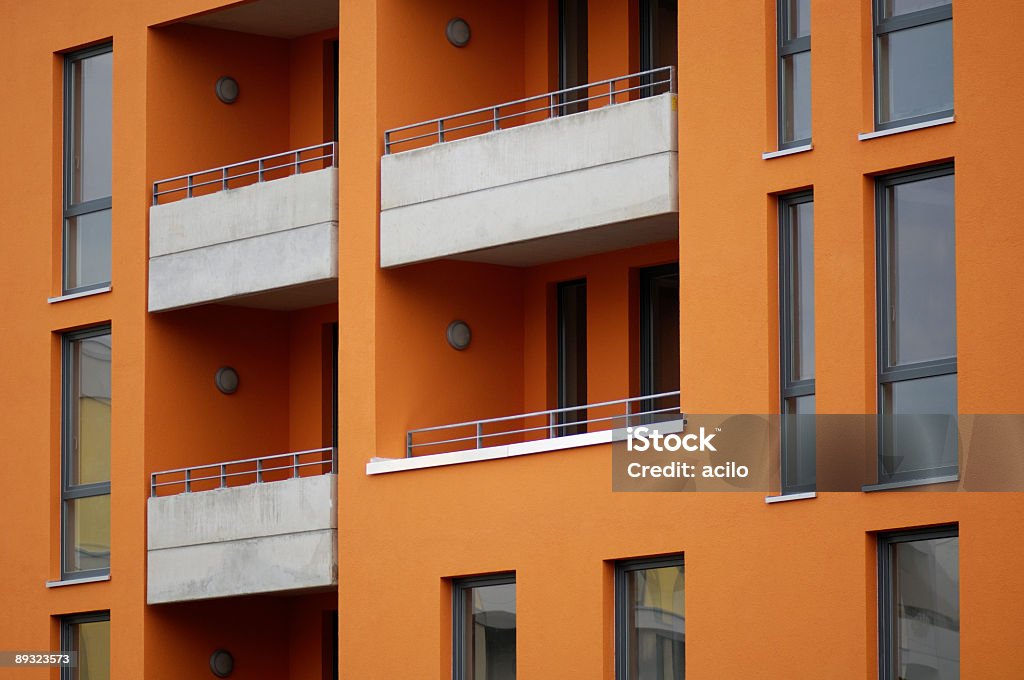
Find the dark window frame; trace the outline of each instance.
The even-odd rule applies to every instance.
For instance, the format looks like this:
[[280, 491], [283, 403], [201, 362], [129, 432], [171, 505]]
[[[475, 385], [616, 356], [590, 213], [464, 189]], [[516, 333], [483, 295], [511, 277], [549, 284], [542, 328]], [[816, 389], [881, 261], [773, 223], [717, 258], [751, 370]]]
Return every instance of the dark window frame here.
[[71, 471], [76, 453], [74, 449], [73, 408], [77, 408], [73, 375], [74, 368], [71, 347], [73, 342], [106, 335], [112, 335], [111, 326], [105, 325], [63, 334], [61, 340], [61, 495], [60, 567], [61, 580], [76, 580], [110, 576], [110, 567], [73, 571], [67, 571], [68, 559], [67, 551], [68, 543], [68, 510], [69, 501], [85, 498], [107, 496], [111, 494], [111, 481], [82, 484], [71, 484]]
[[[516, 585], [516, 572], [504, 572], [495, 574], [480, 576], [454, 578], [451, 582], [452, 600], [452, 676], [453, 680], [468, 680], [465, 667], [466, 655], [465, 644], [466, 622], [464, 618], [466, 592], [474, 588], [503, 585]], [[517, 610], [518, 608], [518, 591], [517, 593]]]
[[[657, 339], [657, 331], [655, 327], [654, 303], [652, 293], [654, 280], [674, 274], [678, 281], [680, 277], [680, 268], [678, 262], [639, 268], [639, 321], [640, 325], [638, 338], [639, 342], [639, 381], [640, 397], [654, 394], [655, 375], [654, 358], [657, 354], [655, 346]], [[664, 407], [659, 400], [647, 399], [640, 402], [638, 409], [640, 413], [649, 413]], [[656, 416], [640, 417], [639, 422], [644, 423], [655, 422]]]
[[69, 245], [68, 221], [72, 218], [112, 209], [112, 196], [84, 201], [76, 203], [72, 202], [72, 190], [75, 147], [74, 143], [75, 95], [72, 66], [75, 62], [113, 52], [113, 42], [109, 42], [64, 54], [63, 75], [63, 103], [62, 198], [62, 234], [61, 285], [63, 294], [74, 294], [109, 287], [112, 281], [99, 282], [84, 286], [68, 287], [69, 275], [69, 259], [72, 255]]
[[878, 591], [877, 595], [878, 619], [878, 648], [879, 680], [898, 680], [897, 670], [894, 666], [896, 659], [894, 650], [898, 642], [896, 638], [896, 627], [892, 618], [895, 582], [892, 572], [892, 549], [896, 544], [936, 539], [959, 537], [959, 525], [950, 525], [883, 532], [877, 535], [877, 571]]
[[789, 401], [799, 397], [814, 396], [816, 392], [815, 378], [793, 380], [797, 329], [795, 309], [793, 303], [795, 295], [798, 264], [794, 256], [793, 230], [796, 225], [792, 222], [790, 207], [814, 202], [813, 190], [808, 190], [780, 196], [778, 205], [779, 221], [780, 365], [781, 462], [782, 494], [805, 493], [815, 491], [815, 484], [792, 485], [787, 483], [788, 475], [788, 447], [794, 445], [792, 428], [788, 416], [794, 415], [790, 410]]
[[[60, 651], [70, 651], [75, 649], [74, 633], [77, 626], [81, 624], [103, 622], [110, 622], [110, 612], [107, 610], [87, 613], [73, 614], [59, 617], [60, 627]], [[62, 666], [60, 670], [60, 680], [77, 680], [77, 667]]]
[[[585, 406], [587, 402], [587, 317], [587, 280], [583, 278], [558, 283], [556, 288], [557, 348], [557, 407], [560, 409], [572, 406]], [[582, 289], [583, 303], [582, 313], [584, 336], [584, 352], [582, 358], [577, 357], [577, 363], [583, 363], [582, 399], [580, 404], [567, 404], [567, 357], [569, 350], [566, 342], [567, 328], [567, 320], [563, 305], [564, 305], [563, 295], [570, 289]], [[559, 412], [555, 418], [556, 426], [553, 436], [559, 436], [584, 433], [587, 429], [586, 421], [587, 417], [587, 408], [580, 408], [572, 411]]]
[[[570, 16], [567, 0], [558, 0], [558, 90], [564, 90], [574, 87], [581, 87], [589, 82], [589, 44], [588, 40], [589, 8], [584, 1], [583, 16]], [[589, 108], [588, 91], [584, 89], [561, 94], [559, 98], [559, 106], [554, 109], [555, 116], [568, 115], [585, 111]], [[577, 71], [572, 79], [584, 81], [576, 84], [569, 84], [569, 56], [572, 45], [576, 48]], [[570, 46], [569, 35], [575, 35], [576, 41]], [[575, 27], [570, 27], [570, 21], [574, 17], [577, 22]]]
[[916, 379], [958, 374], [957, 357], [897, 365], [892, 362], [892, 339], [891, 326], [895, 305], [892, 298], [891, 238], [892, 226], [888, 218], [890, 211], [888, 189], [896, 185], [955, 175], [955, 168], [952, 162], [919, 169], [880, 176], [875, 181], [876, 265], [877, 407], [879, 418], [877, 430], [877, 474], [879, 483], [886, 483], [921, 480], [958, 475], [958, 465], [941, 467], [923, 471], [889, 474], [884, 469], [883, 458], [887, 449], [889, 434], [885, 419], [889, 413], [884, 394], [886, 385]]
[[[640, 73], [655, 69], [657, 46], [656, 42], [658, 33], [659, 23], [657, 16], [657, 8], [658, 0], [639, 0], [638, 13], [638, 21], [639, 35], [638, 40]], [[670, 86], [660, 92], [658, 91], [665, 86], [653, 84], [664, 77], [642, 76], [640, 80], [639, 98], [645, 98], [672, 90]], [[678, 79], [678, 74], [674, 74], [674, 80]]]
[[882, 122], [880, 87], [882, 77], [880, 57], [880, 38], [885, 35], [897, 31], [945, 21], [952, 21], [952, 3], [908, 13], [884, 19], [884, 0], [873, 0], [873, 83], [875, 130], [880, 131], [908, 126], [953, 116], [954, 108], [886, 122]]
[[685, 561], [683, 553], [660, 556], [620, 560], [615, 562], [614, 590], [614, 626], [615, 674], [616, 680], [628, 680], [631, 658], [629, 654], [630, 638], [628, 628], [628, 614], [627, 607], [629, 600], [626, 577], [629, 572], [670, 567], [678, 567], [683, 569], [685, 580]]
[[811, 52], [811, 35], [787, 39], [788, 32], [787, 28], [791, 18], [789, 11], [790, 4], [789, 0], [777, 0], [777, 81], [776, 85], [777, 101], [777, 140], [779, 150], [791, 149], [811, 144], [813, 137], [784, 141], [784, 131], [786, 122], [783, 86], [784, 80], [784, 68], [785, 58], [806, 52]]

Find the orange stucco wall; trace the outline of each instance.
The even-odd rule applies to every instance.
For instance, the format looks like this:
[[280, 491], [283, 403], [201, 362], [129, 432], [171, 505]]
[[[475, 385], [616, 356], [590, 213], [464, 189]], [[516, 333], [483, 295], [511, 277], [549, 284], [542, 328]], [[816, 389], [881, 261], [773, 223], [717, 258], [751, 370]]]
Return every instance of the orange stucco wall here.
[[[613, 678], [612, 561], [680, 551], [686, 556], [687, 672], [691, 678], [876, 677], [874, 531], [952, 522], [960, 524], [963, 677], [1010, 678], [1024, 675], [1018, 648], [1024, 593], [1017, 572], [1024, 550], [1003, 528], [1024, 510], [1020, 494], [825, 494], [814, 500], [768, 506], [754, 494], [613, 494], [608, 446], [371, 477], [364, 472], [370, 456], [401, 457], [406, 429], [552, 407], [550, 286], [582, 275], [588, 279], [589, 400], [596, 401], [635, 394], [635, 269], [678, 259], [681, 265], [681, 402], [685, 412], [766, 412], [778, 408], [776, 194], [813, 186], [815, 192], [817, 401], [821, 413], [871, 413], [875, 408], [873, 175], [953, 158], [956, 167], [958, 389], [961, 413], [1024, 412], [1024, 336], [1020, 170], [1024, 145], [1015, 116], [1024, 94], [1010, 84], [1024, 66], [1017, 47], [1024, 10], [1014, 2], [954, 2], [956, 124], [862, 142], [856, 136], [871, 129], [871, 17], [867, 0], [812, 0], [814, 151], [764, 162], [760, 153], [774, 149], [774, 2], [679, 3], [680, 240], [524, 269], [440, 261], [387, 272], [378, 267], [379, 160], [384, 129], [554, 89], [557, 15], [548, 1], [342, 0], [338, 29], [292, 39], [270, 38], [175, 23], [183, 17], [219, 7], [218, 0], [156, 0], [144, 3], [49, 0], [6, 3], [0, 33], [7, 97], [0, 109], [0, 290], [6, 291], [0, 376], [9, 393], [0, 421], [4, 473], [0, 488], [0, 650], [57, 648], [57, 615], [110, 609], [113, 678], [175, 678], [204, 673], [209, 652], [223, 645], [236, 654], [238, 679], [319, 678], [323, 612], [339, 609], [342, 678], [445, 678], [450, 672], [450, 577], [511, 570], [517, 575], [519, 673], [525, 678]], [[154, 316], [146, 312], [146, 223], [152, 180], [324, 141], [330, 137], [324, 105], [324, 43], [340, 39], [339, 303], [290, 313], [215, 305]], [[339, 586], [336, 592], [154, 607], [144, 605], [147, 476], [155, 470], [320, 446], [324, 436], [323, 326], [338, 321], [340, 338]], [[112, 580], [48, 590], [44, 583], [59, 576], [60, 331], [109, 322], [113, 327]], [[113, 285], [110, 293], [57, 304], [60, 254], [61, 52], [114, 39]], [[590, 0], [590, 79], [596, 80], [636, 70], [636, 7], [625, 0]], [[474, 344], [461, 354], [447, 347], [444, 328], [455, 318], [471, 323]], [[444, 41], [444, 25], [455, 15], [470, 21], [473, 41], [460, 51]], [[230, 398], [215, 391], [212, 374], [225, 363], [239, 370], [242, 388]], [[233, 107], [215, 100], [212, 82], [225, 73], [237, 77], [243, 94]], [[57, 679], [56, 671], [34, 668], [17, 677]]]

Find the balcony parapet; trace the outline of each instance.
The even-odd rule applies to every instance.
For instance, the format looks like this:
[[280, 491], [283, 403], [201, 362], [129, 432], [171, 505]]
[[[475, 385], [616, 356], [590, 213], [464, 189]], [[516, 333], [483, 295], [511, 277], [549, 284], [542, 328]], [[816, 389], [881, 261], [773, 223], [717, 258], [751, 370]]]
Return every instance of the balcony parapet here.
[[150, 604], [272, 592], [300, 591], [334, 587], [337, 583], [337, 490], [335, 449], [326, 448], [156, 472], [151, 475], [147, 537], [147, 600]]

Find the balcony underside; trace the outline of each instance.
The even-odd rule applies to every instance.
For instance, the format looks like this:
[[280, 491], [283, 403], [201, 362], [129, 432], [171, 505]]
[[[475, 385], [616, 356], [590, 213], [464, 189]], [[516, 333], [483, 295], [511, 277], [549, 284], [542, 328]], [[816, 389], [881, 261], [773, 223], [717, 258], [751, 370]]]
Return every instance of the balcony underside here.
[[382, 157], [380, 238], [381, 266], [388, 267], [446, 258], [525, 266], [678, 238], [678, 161], [674, 94], [665, 94]]

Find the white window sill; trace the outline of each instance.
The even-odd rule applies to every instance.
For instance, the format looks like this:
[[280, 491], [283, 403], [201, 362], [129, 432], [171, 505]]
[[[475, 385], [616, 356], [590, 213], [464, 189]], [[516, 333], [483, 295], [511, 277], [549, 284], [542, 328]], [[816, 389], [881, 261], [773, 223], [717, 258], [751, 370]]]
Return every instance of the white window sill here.
[[797, 493], [765, 497], [764, 502], [767, 504], [771, 504], [816, 498], [816, 492], [803, 492], [801, 493]]
[[781, 150], [770, 152], [766, 152], [762, 154], [762, 159], [766, 160], [810, 151], [814, 148], [812, 144], [808, 144]]
[[[611, 443], [625, 439], [625, 429], [617, 429], [586, 433], [455, 452], [425, 455], [408, 458], [374, 458], [366, 465], [366, 475], [373, 475], [501, 459], [560, 450]], [[662, 433], [682, 432], [685, 426], [685, 421], [683, 419], [658, 424], [658, 431]]]
[[81, 298], [100, 294], [107, 293], [111, 291], [110, 285], [103, 287], [80, 292], [67, 294], [59, 296], [48, 298], [48, 303], [50, 304], [62, 302], [69, 300]]
[[858, 140], [864, 141], [876, 138], [918, 130], [938, 126], [950, 124], [956, 121], [954, 116], [947, 117], [894, 128], [865, 133], [858, 134]]
[[46, 588], [53, 588], [90, 583], [110, 581], [110, 574], [105, 574], [107, 575], [79, 578], [71, 578], [63, 580], [51, 581], [46, 581]]

